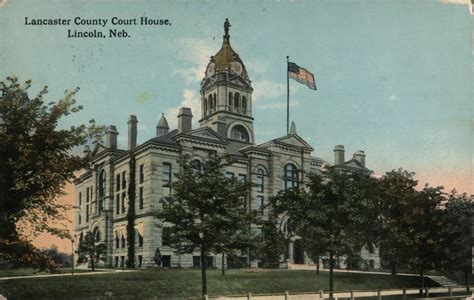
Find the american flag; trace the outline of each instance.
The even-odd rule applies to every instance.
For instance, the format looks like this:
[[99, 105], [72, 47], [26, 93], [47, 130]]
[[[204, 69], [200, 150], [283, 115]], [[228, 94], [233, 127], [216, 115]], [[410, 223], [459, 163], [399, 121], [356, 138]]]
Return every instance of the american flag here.
[[292, 62], [288, 62], [288, 74], [289, 78], [291, 78], [302, 84], [304, 84], [307, 86], [311, 89], [317, 90], [315, 82], [314, 75], [306, 69], [301, 67], [296, 64]]

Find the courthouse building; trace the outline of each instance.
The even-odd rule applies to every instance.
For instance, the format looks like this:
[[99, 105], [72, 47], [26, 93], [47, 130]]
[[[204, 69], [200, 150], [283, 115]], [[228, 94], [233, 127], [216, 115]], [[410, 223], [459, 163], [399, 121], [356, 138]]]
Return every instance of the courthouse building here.
[[[210, 60], [201, 83], [201, 111], [197, 112], [185, 107], [180, 109], [178, 115], [178, 128], [170, 129], [164, 114], [156, 125], [156, 135], [141, 144], [137, 145], [137, 118], [132, 115], [128, 121], [128, 149], [118, 149], [117, 144], [117, 131], [115, 126], [109, 126], [105, 144], [96, 144], [90, 155], [90, 166], [75, 182], [76, 191], [75, 236], [77, 242], [89, 231], [95, 235], [96, 240], [105, 243], [107, 247], [107, 265], [120, 267], [125, 264], [127, 257], [127, 231], [128, 189], [131, 183], [135, 186], [135, 265], [139, 267], [155, 266], [154, 256], [156, 249], [160, 250], [162, 257], [161, 265], [165, 267], [190, 267], [199, 265], [199, 253], [178, 256], [169, 245], [167, 229], [158, 227], [159, 222], [152, 213], [160, 207], [159, 200], [172, 194], [170, 183], [175, 180], [174, 175], [178, 170], [180, 162], [185, 155], [189, 156], [192, 163], [198, 166], [212, 154], [230, 154], [236, 162], [226, 170], [227, 174], [256, 183], [247, 199], [247, 207], [258, 210], [263, 207], [271, 197], [282, 190], [302, 184], [309, 172], [320, 172], [322, 167], [333, 165], [356, 170], [366, 170], [364, 151], [358, 151], [346, 162], [343, 146], [337, 145], [334, 150], [335, 162], [327, 162], [313, 155], [314, 148], [298, 135], [294, 126], [287, 135], [259, 144], [255, 140], [252, 107], [254, 101], [252, 84], [243, 61], [231, 46], [227, 21], [222, 47]], [[292, 263], [308, 263], [307, 258], [297, 238], [289, 242], [285, 259]], [[221, 266], [220, 257], [212, 255], [207, 258], [207, 265]], [[377, 268], [379, 264], [377, 254], [367, 254], [368, 259], [372, 259], [371, 265]], [[199, 117], [199, 128], [192, 128], [192, 120]], [[263, 211], [265, 217], [269, 212]]]

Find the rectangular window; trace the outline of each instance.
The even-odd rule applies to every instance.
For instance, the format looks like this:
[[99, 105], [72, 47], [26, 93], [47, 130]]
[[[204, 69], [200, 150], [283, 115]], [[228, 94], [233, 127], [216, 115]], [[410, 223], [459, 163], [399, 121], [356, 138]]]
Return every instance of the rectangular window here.
[[139, 183], [143, 183], [144, 181], [144, 166], [142, 163], [139, 168]]
[[116, 234], [115, 243], [115, 247], [117, 250], [120, 246], [120, 240], [118, 234]]
[[257, 175], [257, 180], [256, 184], [257, 192], [262, 193], [264, 192], [264, 176], [259, 175], [258, 177]]
[[141, 247], [143, 246], [143, 237], [139, 232], [138, 234], [138, 246]]
[[126, 193], [124, 192], [122, 192], [121, 205], [121, 212], [124, 213], [125, 213], [125, 203]]
[[89, 202], [90, 198], [89, 200], [89, 187], [87, 187], [86, 190], [86, 202]]
[[163, 227], [162, 232], [162, 246], [170, 246], [171, 244], [171, 228], [169, 227]]
[[86, 208], [86, 222], [89, 222], [89, 206], [87, 203]]
[[125, 248], [126, 244], [126, 241], [124, 235], [122, 235], [121, 240], [121, 248]]
[[196, 268], [200, 268], [200, 256], [193, 256], [193, 267]]
[[238, 180], [242, 182], [245, 182], [246, 180], [246, 175], [242, 174], [239, 174], [238, 176]]
[[123, 171], [122, 174], [122, 189], [126, 189], [126, 171]]
[[144, 208], [144, 194], [143, 196], [144, 191], [143, 187], [140, 187], [139, 190], [139, 208], [142, 209]]
[[116, 181], [115, 183], [116, 187], [116, 191], [120, 191], [120, 174], [117, 174], [116, 177]]
[[171, 256], [169, 255], [163, 255], [162, 258], [162, 267], [169, 267], [167, 268], [171, 267]]
[[116, 214], [119, 214], [120, 212], [120, 194], [116, 194]]
[[82, 203], [82, 194], [83, 193], [79, 192], [79, 207]]
[[124, 267], [125, 263], [125, 256], [121, 256], [120, 259], [120, 267]]
[[78, 224], [81, 224], [81, 215], [79, 212], [78, 217]]
[[90, 190], [90, 200], [93, 201], [94, 201], [93, 198], [93, 189], [91, 185]]
[[140, 255], [138, 257], [138, 267], [142, 267], [143, 257], [144, 256]]
[[119, 261], [119, 257], [117, 256], [115, 256], [115, 265], [114, 263], [115, 267], [118, 267]]
[[171, 193], [171, 189], [172, 171], [171, 164], [167, 163], [163, 163], [163, 172], [162, 176], [163, 176], [162, 180], [163, 192], [163, 197], [166, 201], [170, 201]]
[[257, 196], [256, 201], [256, 208], [259, 212], [263, 214], [264, 198], [263, 196]]
[[234, 177], [234, 173], [232, 172], [226, 172], [225, 175], [225, 177], [230, 179]]

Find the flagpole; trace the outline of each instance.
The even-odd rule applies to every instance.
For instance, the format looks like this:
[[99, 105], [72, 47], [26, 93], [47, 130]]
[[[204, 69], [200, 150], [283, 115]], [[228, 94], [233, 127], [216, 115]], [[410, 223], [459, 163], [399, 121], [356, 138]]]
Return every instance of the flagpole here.
[[287, 60], [287, 92], [287, 134], [289, 134], [289, 92], [289, 77], [288, 73], [289, 61], [289, 56], [286, 56]]

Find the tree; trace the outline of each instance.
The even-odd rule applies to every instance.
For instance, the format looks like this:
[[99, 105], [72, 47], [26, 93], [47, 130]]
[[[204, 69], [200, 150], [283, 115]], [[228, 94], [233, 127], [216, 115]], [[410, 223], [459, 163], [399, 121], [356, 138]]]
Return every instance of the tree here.
[[[73, 148], [84, 144], [91, 136], [103, 131], [103, 127], [97, 127], [92, 120], [89, 129], [85, 125], [60, 129], [56, 128], [63, 117], [80, 110], [82, 106], [76, 106], [74, 97], [78, 89], [66, 91], [64, 97], [55, 103], [45, 104], [44, 100], [48, 87], [43, 88], [36, 97], [30, 98], [28, 91], [31, 85], [31, 80], [21, 85], [15, 77], [9, 77], [0, 83], [0, 259], [15, 263], [24, 263], [31, 260], [34, 249], [29, 240], [43, 231], [61, 237], [70, 237], [65, 226], [53, 226], [60, 223], [68, 206], [57, 203], [56, 199], [63, 194], [65, 183], [74, 179], [74, 171], [81, 169], [85, 163], [84, 159], [72, 153]], [[16, 251], [20, 248], [26, 251]]]
[[[163, 225], [169, 227], [169, 244], [179, 253], [193, 253], [197, 248], [200, 252], [201, 260], [202, 296], [207, 295], [206, 268], [206, 256], [210, 253], [219, 249], [224, 241], [224, 237], [231, 232], [244, 233], [250, 230], [249, 222], [252, 218], [252, 213], [248, 212], [244, 198], [252, 184], [248, 182], [242, 182], [234, 178], [226, 178], [224, 168], [232, 164], [230, 157], [212, 156], [201, 165], [200, 170], [196, 170], [186, 157], [182, 160], [180, 172], [176, 175], [177, 179], [172, 185], [173, 192], [170, 198], [163, 198], [161, 202], [162, 208], [155, 215], [162, 221]], [[232, 234], [227, 236], [226, 249], [234, 240], [239, 234]]]
[[278, 268], [280, 261], [280, 256], [285, 252], [286, 244], [287, 239], [282, 231], [278, 227], [278, 217], [271, 214], [268, 220], [263, 221], [261, 228], [262, 233], [255, 242], [254, 248], [255, 252], [255, 256], [261, 260], [263, 267], [268, 268]]
[[467, 194], [458, 194], [454, 189], [449, 195], [442, 211], [442, 244], [441, 248], [443, 252], [441, 265], [443, 269], [453, 274], [457, 272], [462, 272], [466, 286], [470, 286], [469, 278], [472, 271], [472, 265], [471, 261], [472, 257], [472, 238], [471, 227], [473, 215], [473, 202]]
[[106, 245], [97, 241], [93, 233], [87, 232], [83, 240], [79, 241], [79, 246], [77, 251], [78, 257], [78, 263], [90, 262], [91, 270], [94, 271], [95, 269], [95, 264], [101, 260], [106, 260]]
[[392, 275], [396, 275], [397, 267], [406, 263], [407, 257], [405, 239], [406, 231], [403, 222], [403, 217], [407, 211], [408, 207], [415, 197], [416, 193], [415, 189], [418, 183], [414, 178], [415, 173], [401, 169], [397, 169], [386, 173], [379, 181], [379, 215], [378, 219], [380, 222], [376, 223], [378, 230], [377, 236], [378, 236], [379, 253], [382, 260], [388, 262]]
[[306, 189], [296, 188], [280, 192], [276, 197], [272, 198], [271, 203], [275, 213], [290, 221], [289, 230], [306, 241], [306, 245], [318, 245], [313, 252], [318, 253], [324, 252], [329, 254], [330, 264], [329, 287], [331, 299], [333, 288], [333, 273], [336, 257], [347, 255], [351, 256], [360, 251], [363, 246], [371, 242], [369, 233], [375, 212], [372, 208], [371, 199], [371, 189], [374, 179], [365, 173], [348, 173], [333, 169], [329, 169], [323, 176], [316, 174], [310, 174]]
[[424, 290], [424, 275], [425, 271], [439, 267], [442, 255], [442, 213], [441, 206], [444, 199], [443, 187], [430, 187], [427, 183], [423, 189], [417, 192], [404, 211], [402, 218], [403, 229], [406, 234], [403, 242], [406, 246], [405, 251], [409, 254], [408, 262], [410, 269], [420, 271], [421, 286]]

